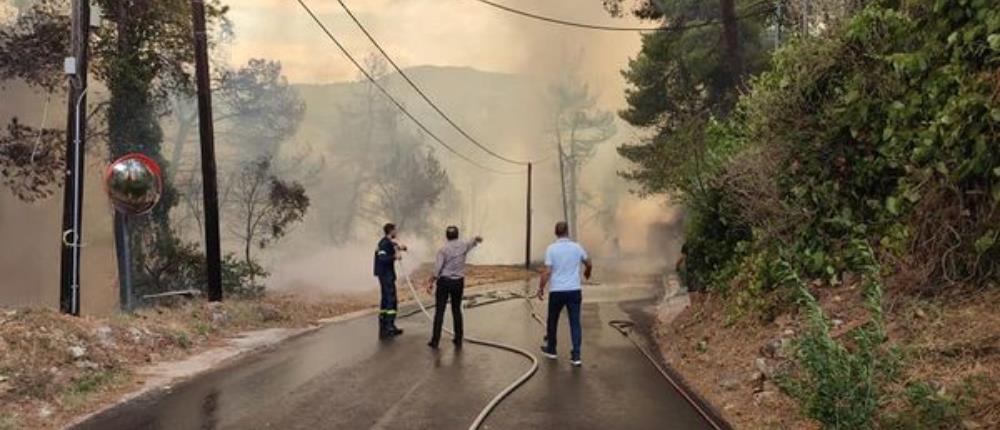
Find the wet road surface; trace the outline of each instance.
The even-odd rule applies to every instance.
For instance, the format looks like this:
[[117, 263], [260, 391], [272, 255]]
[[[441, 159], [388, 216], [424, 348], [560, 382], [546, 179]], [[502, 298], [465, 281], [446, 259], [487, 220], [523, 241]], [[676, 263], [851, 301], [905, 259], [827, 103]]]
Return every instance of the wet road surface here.
[[[366, 317], [332, 325], [242, 361], [166, 391], [114, 408], [76, 427], [81, 430], [160, 429], [466, 429], [486, 403], [527, 369], [531, 363], [516, 354], [471, 344], [458, 351], [445, 341], [437, 352], [426, 347], [430, 325], [418, 314], [397, 321], [407, 333], [391, 341], [378, 342], [376, 316]], [[632, 308], [650, 302], [653, 292], [648, 286], [626, 285], [585, 286], [583, 368], [572, 368], [568, 361], [568, 325], [563, 317], [560, 328], [560, 360], [549, 360], [539, 355], [540, 367], [535, 376], [509, 397], [486, 419], [483, 429], [693, 429], [708, 428], [691, 407], [681, 399], [627, 339], [606, 324], [609, 320], [627, 318], [624, 307]], [[516, 345], [533, 352], [537, 351], [543, 334], [521, 299], [467, 309], [466, 332], [473, 336]], [[543, 304], [535, 302], [535, 306], [544, 319]], [[410, 296], [401, 284], [400, 297]]]

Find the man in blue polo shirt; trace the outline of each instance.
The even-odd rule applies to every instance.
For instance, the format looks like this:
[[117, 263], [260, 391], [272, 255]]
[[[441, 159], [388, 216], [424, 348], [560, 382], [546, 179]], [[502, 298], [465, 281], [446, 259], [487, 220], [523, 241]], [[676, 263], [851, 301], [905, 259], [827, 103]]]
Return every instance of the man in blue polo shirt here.
[[580, 348], [582, 336], [580, 317], [582, 303], [581, 280], [581, 265], [586, 267], [582, 275], [589, 280], [592, 270], [592, 264], [585, 250], [577, 243], [568, 238], [568, 223], [559, 221], [555, 227], [556, 241], [547, 248], [545, 256], [545, 264], [539, 285], [538, 298], [541, 299], [544, 295], [546, 285], [550, 285], [549, 301], [548, 308], [546, 345], [542, 347], [543, 354], [550, 359], [556, 359], [557, 333], [558, 320], [563, 307], [567, 307], [572, 341], [571, 362], [573, 366], [578, 367], [582, 365]]

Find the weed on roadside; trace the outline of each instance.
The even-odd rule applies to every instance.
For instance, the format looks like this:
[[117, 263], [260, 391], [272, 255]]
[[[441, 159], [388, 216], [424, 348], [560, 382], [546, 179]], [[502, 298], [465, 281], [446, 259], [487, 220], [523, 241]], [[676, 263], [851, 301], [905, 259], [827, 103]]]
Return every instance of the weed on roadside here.
[[59, 397], [62, 407], [69, 410], [75, 410], [86, 404], [91, 395], [100, 391], [121, 381], [124, 377], [124, 373], [118, 370], [111, 369], [109, 370], [96, 370], [88, 372], [75, 379], [68, 388]]
[[174, 340], [178, 346], [184, 349], [189, 349], [193, 346], [193, 342], [187, 333], [182, 331], [174, 333]]
[[23, 428], [20, 423], [20, 419], [14, 415], [1, 414], [0, 417], [0, 430], [13, 430]]
[[924, 429], [928, 430], [958, 428], [962, 426], [962, 417], [969, 405], [970, 399], [975, 397], [975, 387], [968, 380], [962, 390], [954, 394], [948, 393], [942, 388], [937, 388], [926, 382], [914, 383], [907, 386], [905, 390], [907, 405], [903, 411], [885, 417], [881, 423], [881, 428], [894, 430], [913, 429]]

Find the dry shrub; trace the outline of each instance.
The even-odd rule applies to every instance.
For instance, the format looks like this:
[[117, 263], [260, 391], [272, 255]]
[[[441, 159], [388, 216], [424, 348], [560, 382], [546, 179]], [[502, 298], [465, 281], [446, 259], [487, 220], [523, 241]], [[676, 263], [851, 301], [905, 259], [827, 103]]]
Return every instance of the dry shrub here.
[[914, 210], [909, 223], [913, 229], [913, 239], [907, 260], [901, 270], [911, 282], [912, 287], [923, 293], [939, 293], [946, 287], [958, 285], [985, 285], [995, 281], [1000, 271], [1000, 257], [996, 248], [984, 251], [976, 249], [976, 241], [1000, 224], [1000, 211], [995, 203], [991, 201], [988, 193], [974, 189], [963, 191], [954, 186], [939, 181], [930, 186]]
[[715, 180], [715, 185], [723, 191], [722, 205], [732, 208], [736, 218], [742, 224], [752, 227], [757, 234], [762, 234], [764, 239], [772, 239], [787, 243], [791, 240], [791, 235], [795, 228], [805, 220], [805, 213], [791, 209], [782, 198], [776, 174], [780, 170], [786, 159], [778, 146], [772, 145], [763, 147], [753, 148], [736, 155]]

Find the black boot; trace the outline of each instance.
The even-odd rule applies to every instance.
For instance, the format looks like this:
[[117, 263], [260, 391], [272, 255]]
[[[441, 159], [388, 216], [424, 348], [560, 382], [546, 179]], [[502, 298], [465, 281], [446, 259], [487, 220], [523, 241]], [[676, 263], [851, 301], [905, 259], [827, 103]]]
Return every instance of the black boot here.
[[392, 328], [387, 321], [385, 316], [381, 315], [379, 317], [379, 339], [385, 339], [389, 338], [393, 336]]
[[392, 336], [398, 336], [403, 334], [405, 332], [397, 327], [396, 328], [395, 321], [395, 315], [389, 315], [387, 318], [387, 323], [389, 327], [389, 331]]

